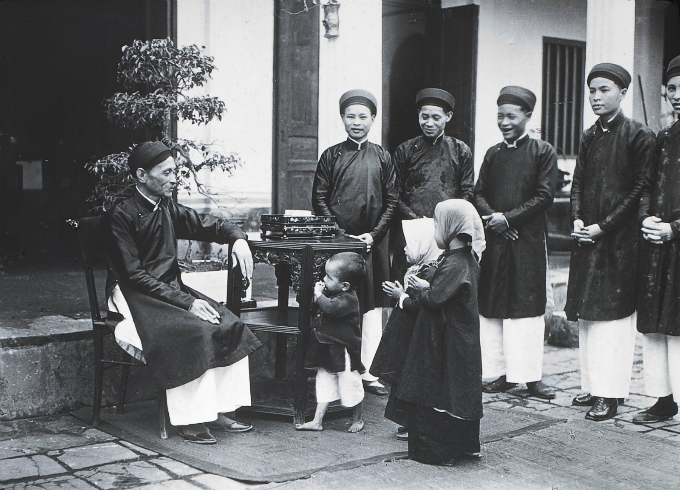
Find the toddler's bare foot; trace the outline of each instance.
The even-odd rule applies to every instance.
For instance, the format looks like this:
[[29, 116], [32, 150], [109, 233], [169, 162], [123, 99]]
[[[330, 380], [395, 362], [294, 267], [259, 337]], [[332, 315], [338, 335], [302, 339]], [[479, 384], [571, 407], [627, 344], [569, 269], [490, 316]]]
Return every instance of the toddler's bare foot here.
[[296, 424], [295, 429], [299, 431], [322, 431], [323, 427], [321, 423], [315, 421], [311, 421], [304, 424]]
[[347, 431], [350, 433], [356, 433], [360, 431], [364, 428], [364, 423], [363, 419], [358, 421], [354, 421]]

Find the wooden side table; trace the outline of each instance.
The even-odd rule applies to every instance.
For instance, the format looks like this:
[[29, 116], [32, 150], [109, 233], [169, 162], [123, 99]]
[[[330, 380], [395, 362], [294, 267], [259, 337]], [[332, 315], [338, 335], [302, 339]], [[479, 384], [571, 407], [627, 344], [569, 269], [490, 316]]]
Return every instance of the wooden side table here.
[[[275, 267], [278, 287], [278, 306], [270, 308], [241, 309], [240, 299], [243, 288], [241, 273], [229, 274], [227, 307], [244, 321], [253, 332], [268, 332], [276, 334], [275, 367], [275, 381], [280, 384], [291, 383], [286, 381], [286, 357], [289, 337], [294, 337], [297, 341], [294, 357], [294, 370], [292, 382], [292, 405], [286, 397], [275, 397], [262, 403], [256, 402], [251, 406], [242, 409], [263, 413], [293, 416], [295, 424], [304, 423], [307, 412], [307, 382], [304, 364], [312, 321], [313, 289], [315, 284], [324, 274], [324, 266], [330, 256], [342, 252], [356, 252], [366, 256], [366, 244], [356, 239], [344, 236], [334, 238], [304, 239], [266, 239], [249, 241], [255, 263], [266, 263]], [[289, 289], [291, 285], [297, 296], [298, 308], [288, 306]]]

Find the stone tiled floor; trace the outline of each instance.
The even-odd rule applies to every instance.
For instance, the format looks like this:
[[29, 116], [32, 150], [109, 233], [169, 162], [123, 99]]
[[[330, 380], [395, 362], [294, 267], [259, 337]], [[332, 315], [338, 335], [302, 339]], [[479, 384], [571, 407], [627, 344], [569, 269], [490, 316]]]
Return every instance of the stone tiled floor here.
[[[107, 434], [84, 424], [70, 415], [0, 422], [0, 488], [16, 490], [33, 489], [115, 489], [132, 488], [177, 490], [190, 489], [230, 489], [257, 488], [221, 476], [209, 474]], [[588, 407], [573, 407], [570, 400], [580, 392], [580, 376], [577, 350], [545, 346], [544, 381], [557, 389], [557, 399], [549, 401], [530, 398], [524, 386], [520, 385], [507, 393], [484, 394], [484, 405], [528, 412], [534, 412], [554, 418], [576, 419], [584, 417]], [[639, 410], [652, 406], [655, 400], [644, 395], [641, 348], [638, 340], [630, 395], [612, 420], [597, 423], [639, 433], [641, 437], [655, 437], [680, 443], [680, 416], [665, 422], [638, 426], [630, 421]]]
[[62, 415], [0, 423], [0, 488], [16, 490], [41, 489], [109, 489], [132, 488], [157, 489], [241, 489], [249, 486], [220, 476], [207, 474], [180, 462], [164, 457], [154, 452], [108, 435], [81, 422], [70, 415]]

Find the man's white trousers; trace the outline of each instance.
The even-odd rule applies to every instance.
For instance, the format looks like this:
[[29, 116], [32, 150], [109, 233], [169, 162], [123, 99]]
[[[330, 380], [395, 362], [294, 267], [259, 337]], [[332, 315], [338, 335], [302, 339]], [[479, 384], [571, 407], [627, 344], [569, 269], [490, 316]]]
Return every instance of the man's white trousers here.
[[612, 398], [626, 398], [629, 394], [635, 349], [636, 329], [636, 313], [625, 318], [611, 321], [597, 321], [579, 320], [579, 349], [581, 368], [581, 386], [583, 391], [597, 397]]
[[508, 382], [517, 383], [523, 383], [541, 380], [543, 356], [545, 323], [543, 316], [512, 319], [505, 319], [487, 318], [480, 315], [480, 340], [482, 355], [482, 377], [486, 379], [499, 377], [505, 375]]
[[382, 337], [382, 308], [378, 307], [365, 313], [362, 320], [362, 334], [361, 361], [367, 371], [361, 376], [364, 381], [370, 382], [377, 381], [379, 378], [368, 373], [378, 348]]
[[643, 335], [643, 358], [645, 391], [648, 396], [660, 398], [673, 394], [680, 397], [680, 337], [661, 334], [652, 333]]

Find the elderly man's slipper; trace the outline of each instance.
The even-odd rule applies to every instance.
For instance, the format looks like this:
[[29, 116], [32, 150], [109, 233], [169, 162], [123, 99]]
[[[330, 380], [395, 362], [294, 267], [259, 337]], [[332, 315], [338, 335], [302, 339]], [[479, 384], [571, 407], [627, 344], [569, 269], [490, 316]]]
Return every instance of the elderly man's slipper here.
[[216, 439], [208, 430], [195, 434], [186, 433], [180, 429], [179, 433], [182, 438], [186, 441], [197, 444], [203, 444], [207, 445], [214, 444], [218, 441]]
[[226, 422], [224, 423], [217, 421], [211, 422], [205, 424], [209, 429], [233, 433], [238, 433], [247, 432], [253, 429], [253, 426], [250, 424], [244, 424], [236, 421]]

